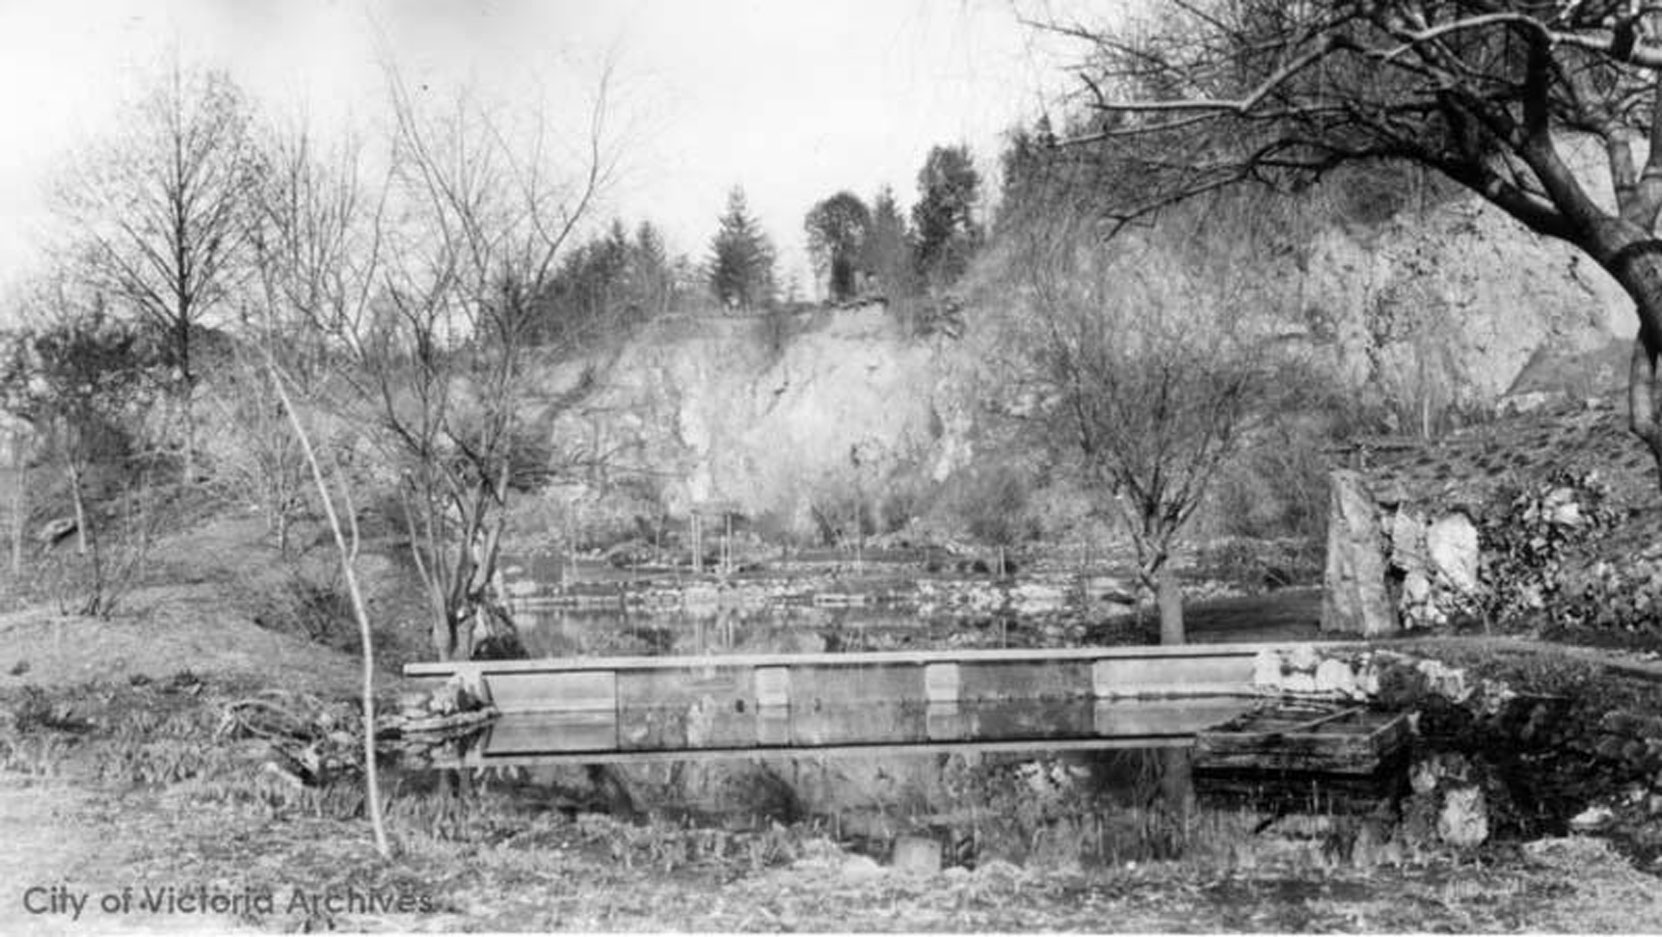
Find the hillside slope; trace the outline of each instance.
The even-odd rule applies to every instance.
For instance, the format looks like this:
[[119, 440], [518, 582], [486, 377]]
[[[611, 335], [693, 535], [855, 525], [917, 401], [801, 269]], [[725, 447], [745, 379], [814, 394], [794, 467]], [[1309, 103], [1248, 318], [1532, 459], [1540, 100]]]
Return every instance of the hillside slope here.
[[[606, 477], [677, 516], [695, 505], [727, 504], [750, 516], [773, 515], [786, 530], [809, 532], [816, 503], [908, 487], [926, 489], [969, 467], [1009, 455], [1006, 439], [993, 431], [986, 403], [1009, 392], [986, 365], [1005, 317], [1020, 314], [1020, 293], [990, 265], [971, 276], [963, 337], [916, 337], [899, 315], [877, 304], [769, 317], [670, 318], [653, 323], [622, 352], [592, 405], [546, 428], [552, 437], [607, 462]], [[1563, 245], [1538, 238], [1476, 200], [1464, 199], [1364, 226], [1336, 224], [1236, 251], [1242, 265], [1228, 275], [1285, 281], [1288, 308], [1266, 310], [1315, 365], [1365, 405], [1389, 411], [1402, 432], [1447, 428], [1446, 413], [1489, 409], [1543, 353], [1567, 360], [1632, 335], [1633, 314], [1611, 279]]]

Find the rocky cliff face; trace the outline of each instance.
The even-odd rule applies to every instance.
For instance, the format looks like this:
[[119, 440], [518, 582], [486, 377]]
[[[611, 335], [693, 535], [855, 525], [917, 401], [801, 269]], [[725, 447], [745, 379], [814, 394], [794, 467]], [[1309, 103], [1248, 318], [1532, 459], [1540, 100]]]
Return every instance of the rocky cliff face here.
[[915, 339], [881, 303], [764, 319], [673, 320], [658, 324], [625, 352], [612, 370], [606, 389], [580, 420], [568, 420], [563, 431], [588, 436], [597, 451], [617, 452], [620, 472], [636, 468], [662, 479], [657, 495], [673, 514], [709, 504], [730, 505], [747, 514], [778, 513], [792, 526], [808, 526], [814, 498], [871, 494], [898, 473], [941, 480], [970, 459], [975, 418], [972, 344], [948, 339]]
[[1431, 405], [1490, 403], [1509, 390], [1529, 361], [1545, 347], [1568, 356], [1606, 345], [1614, 337], [1631, 338], [1637, 325], [1630, 302], [1610, 277], [1569, 246], [1537, 237], [1497, 211], [1472, 199], [1421, 212], [1412, 210], [1371, 229], [1332, 227], [1315, 236], [1300, 271], [1304, 318], [1312, 337], [1323, 341], [1344, 380], [1378, 394], [1427, 397]]
[[[996, 284], [967, 312], [964, 338], [919, 338], [882, 305], [814, 311], [776, 318], [673, 318], [655, 323], [623, 352], [594, 406], [550, 429], [554, 436], [606, 457], [612, 476], [649, 479], [650, 496], [675, 515], [697, 505], [725, 504], [752, 516], [771, 512], [797, 530], [811, 529], [815, 501], [868, 498], [904, 479], [916, 485], [938, 482], [984, 455], [983, 399], [999, 392], [980, 363], [1003, 309]], [[1542, 372], [1543, 355], [1568, 360], [1633, 334], [1634, 314], [1610, 278], [1566, 247], [1539, 238], [1473, 199], [1405, 213], [1373, 226], [1333, 226], [1298, 237], [1293, 250], [1263, 250], [1262, 268], [1242, 275], [1281, 277], [1294, 285], [1292, 307], [1274, 313], [1291, 331], [1286, 337], [1366, 401], [1392, 403], [1407, 431], [1451, 408], [1494, 404], [1530, 365]]]

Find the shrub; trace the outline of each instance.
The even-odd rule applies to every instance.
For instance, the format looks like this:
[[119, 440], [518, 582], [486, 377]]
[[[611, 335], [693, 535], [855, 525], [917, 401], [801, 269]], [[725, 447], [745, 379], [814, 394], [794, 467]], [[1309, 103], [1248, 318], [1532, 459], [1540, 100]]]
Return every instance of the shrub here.
[[[1576, 547], [1602, 535], [1617, 521], [1616, 511], [1608, 504], [1608, 489], [1596, 472], [1578, 474], [1560, 468], [1541, 483], [1523, 490], [1512, 484], [1498, 488], [1479, 528], [1487, 615], [1492, 622], [1534, 618], [1542, 614], [1570, 625], [1609, 620], [1619, 605], [1613, 601], [1623, 590], [1622, 576], [1602, 585], [1618, 587], [1615, 595], [1605, 595], [1596, 580], [1566, 575], [1566, 565]], [[1577, 584], [1577, 588], [1565, 590], [1566, 582]]]
[[1212, 505], [1214, 526], [1224, 536], [1263, 539], [1297, 539], [1319, 544], [1325, 540], [1328, 502], [1328, 465], [1320, 450], [1324, 440], [1314, 428], [1282, 426], [1220, 473]]
[[938, 498], [938, 510], [943, 511], [968, 535], [990, 545], [1009, 546], [1036, 538], [1041, 532], [1031, 507], [1031, 494], [1036, 482], [1024, 468], [1006, 463], [976, 466], [952, 476], [944, 486]]

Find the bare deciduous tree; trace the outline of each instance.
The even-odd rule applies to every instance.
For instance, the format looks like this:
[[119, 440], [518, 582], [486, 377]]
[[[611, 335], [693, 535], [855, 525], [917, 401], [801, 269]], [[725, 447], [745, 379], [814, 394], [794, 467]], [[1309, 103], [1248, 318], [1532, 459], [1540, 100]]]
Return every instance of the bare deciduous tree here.
[[132, 439], [122, 430], [148, 407], [151, 385], [151, 350], [137, 328], [110, 316], [102, 294], [81, 295], [61, 279], [40, 285], [32, 305], [36, 325], [15, 335], [5, 360], [0, 363], [0, 399], [6, 410], [30, 423], [56, 456], [68, 483], [74, 514], [77, 553], [85, 562], [87, 579], [77, 600], [76, 613], [109, 617], [142, 562], [149, 545], [142, 488], [121, 502], [133, 507], [122, 543], [111, 542], [104, 524], [89, 508], [89, 471], [100, 462], [125, 461]]
[[176, 63], [166, 78], [138, 102], [123, 134], [112, 139], [60, 186], [60, 201], [88, 245], [86, 279], [162, 333], [183, 421], [187, 478], [194, 473], [194, 425], [190, 401], [201, 374], [193, 355], [193, 330], [223, 305], [243, 272], [251, 201], [261, 170], [250, 132], [250, 112], [241, 92], [225, 73], [188, 71]]
[[333, 337], [318, 348], [320, 360], [339, 355], [337, 401], [378, 441], [385, 475], [401, 492], [411, 554], [426, 592], [434, 651], [444, 660], [471, 657], [476, 636], [510, 626], [493, 585], [511, 488], [528, 480], [525, 452], [536, 447], [535, 429], [553, 422], [542, 417], [570, 406], [593, 388], [593, 374], [580, 367], [557, 391], [533, 368], [561, 351], [532, 345], [536, 334], [567, 334], [540, 321], [560, 312], [545, 305], [560, 254], [608, 178], [610, 158], [604, 140], [604, 93], [576, 153], [562, 151], [544, 122], [517, 129], [465, 94], [443, 121], [420, 109], [395, 71], [388, 69], [395, 131], [382, 185], [362, 186], [355, 161], [346, 158], [331, 171], [299, 145], [275, 160], [260, 250], [266, 299], [299, 314], [317, 333]]
[[[1172, 0], [1140, 23], [1116, 25], [1045, 23], [1044, 28], [1075, 36], [1090, 47], [1083, 69], [1091, 121], [1058, 143], [1063, 150], [1113, 165], [1118, 183], [1099, 205], [1117, 223], [1133, 221], [1183, 199], [1244, 181], [1299, 182], [1348, 163], [1396, 159], [1428, 167], [1476, 193], [1539, 234], [1575, 245], [1611, 274], [1637, 305], [1640, 326], [1632, 355], [1629, 392], [1631, 426], [1662, 466], [1662, 428], [1655, 405], [1662, 340], [1662, 251], [1656, 236], [1662, 189], [1662, 6], [1649, 0], [1575, 0], [1561, 3], [1473, 0], [1338, 0], [1334, 2]], [[1573, 158], [1575, 140], [1596, 145], [1614, 182], [1614, 205], [1597, 198], [1587, 166]]]
[[1159, 599], [1162, 643], [1184, 643], [1181, 598], [1170, 564], [1173, 550], [1221, 466], [1235, 454], [1251, 421], [1260, 413], [1268, 373], [1250, 330], [1229, 316], [1221, 298], [1199, 281], [1162, 270], [1151, 250], [1123, 242], [1101, 243], [1075, 225], [1061, 224], [1032, 230], [1015, 264], [1025, 273], [1030, 309], [1017, 336], [1023, 372], [1050, 440], [1078, 458], [1085, 484], [1126, 527], [1135, 548], [1140, 582]]

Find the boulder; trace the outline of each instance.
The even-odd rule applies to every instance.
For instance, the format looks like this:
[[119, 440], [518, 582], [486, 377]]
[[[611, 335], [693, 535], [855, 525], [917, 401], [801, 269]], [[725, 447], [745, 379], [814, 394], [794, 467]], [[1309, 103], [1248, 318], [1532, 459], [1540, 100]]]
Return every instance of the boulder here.
[[1489, 835], [1489, 824], [1487, 802], [1482, 788], [1475, 785], [1454, 786], [1445, 791], [1437, 818], [1436, 828], [1438, 837], [1441, 841], [1450, 845], [1463, 848], [1475, 847], [1486, 841]]
[[1358, 685], [1356, 675], [1351, 666], [1343, 661], [1335, 659], [1325, 659], [1317, 666], [1314, 678], [1318, 691], [1335, 693], [1346, 698], [1361, 698], [1363, 695]]
[[1479, 586], [1479, 533], [1473, 522], [1463, 514], [1454, 513], [1445, 516], [1433, 523], [1426, 531], [1426, 547], [1433, 570], [1450, 586], [1462, 593], [1469, 594], [1476, 592]]
[[1387, 562], [1375, 503], [1355, 471], [1341, 470], [1332, 474], [1328, 542], [1322, 615], [1322, 630], [1372, 636], [1394, 634], [1401, 628], [1386, 582]]
[[939, 842], [933, 838], [922, 836], [901, 836], [895, 840], [893, 855], [893, 867], [897, 870], [915, 874], [932, 875], [941, 871], [942, 865], [942, 850]]
[[1391, 515], [1386, 528], [1390, 545], [1390, 563], [1394, 568], [1411, 571], [1423, 569], [1425, 565], [1425, 553], [1427, 524], [1418, 513], [1405, 507], [1399, 507]]

